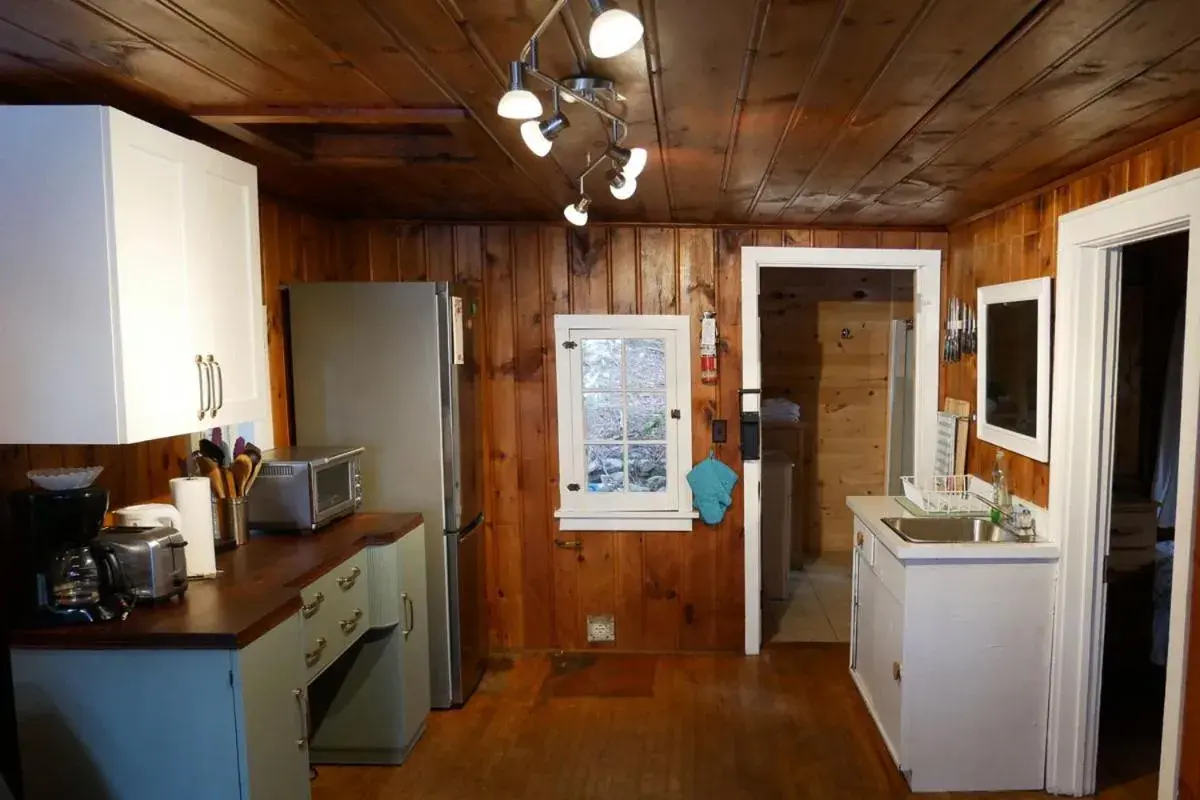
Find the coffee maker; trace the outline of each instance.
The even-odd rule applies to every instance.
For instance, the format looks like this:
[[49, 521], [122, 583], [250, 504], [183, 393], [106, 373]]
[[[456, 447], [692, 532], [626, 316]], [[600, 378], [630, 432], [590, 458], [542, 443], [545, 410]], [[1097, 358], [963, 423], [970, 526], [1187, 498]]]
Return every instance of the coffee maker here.
[[102, 528], [109, 501], [109, 491], [96, 487], [65, 490], [28, 490], [14, 492], [9, 496], [17, 548], [16, 591], [15, 602], [19, 624], [41, 626], [105, 621], [124, 616], [128, 609], [122, 590], [124, 582], [120, 566], [112, 550], [96, 538]]

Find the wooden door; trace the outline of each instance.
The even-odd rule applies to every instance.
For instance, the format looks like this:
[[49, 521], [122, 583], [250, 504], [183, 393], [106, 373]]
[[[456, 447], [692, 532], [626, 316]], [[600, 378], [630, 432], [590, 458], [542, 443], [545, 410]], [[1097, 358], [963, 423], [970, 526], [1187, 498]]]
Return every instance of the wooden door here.
[[205, 386], [189, 333], [194, 310], [188, 288], [198, 266], [192, 259], [187, 240], [186, 167], [188, 142], [119, 112], [109, 110], [111, 153], [111, 194], [116, 284], [116, 325], [120, 351], [120, 378], [123, 387], [125, 431], [123, 441], [140, 441], [172, 436], [196, 429]]
[[204, 358], [212, 357], [216, 399], [210, 424], [227, 424], [267, 418], [269, 403], [265, 342], [265, 320], [262, 302], [257, 181], [255, 168], [195, 143], [189, 149], [189, 175], [188, 244], [199, 269], [189, 284], [193, 308], [192, 329]]

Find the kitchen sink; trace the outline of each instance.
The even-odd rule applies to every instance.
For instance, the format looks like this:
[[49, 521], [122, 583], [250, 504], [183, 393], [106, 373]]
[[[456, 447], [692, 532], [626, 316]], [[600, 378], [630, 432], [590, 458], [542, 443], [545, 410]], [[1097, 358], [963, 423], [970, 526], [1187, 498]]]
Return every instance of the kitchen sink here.
[[1032, 541], [1027, 537], [1019, 536], [985, 518], [969, 517], [906, 517], [904, 518], [885, 518], [881, 520], [905, 540], [915, 543], [983, 543]]

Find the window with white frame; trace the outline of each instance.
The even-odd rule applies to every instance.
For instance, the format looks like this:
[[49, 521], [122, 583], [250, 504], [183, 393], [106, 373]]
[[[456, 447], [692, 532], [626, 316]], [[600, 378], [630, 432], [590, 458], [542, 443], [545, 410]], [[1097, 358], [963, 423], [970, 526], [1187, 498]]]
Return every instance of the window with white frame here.
[[692, 466], [691, 442], [689, 317], [669, 315], [556, 315], [560, 508], [556, 513], [562, 530], [690, 530], [694, 514], [686, 475]]

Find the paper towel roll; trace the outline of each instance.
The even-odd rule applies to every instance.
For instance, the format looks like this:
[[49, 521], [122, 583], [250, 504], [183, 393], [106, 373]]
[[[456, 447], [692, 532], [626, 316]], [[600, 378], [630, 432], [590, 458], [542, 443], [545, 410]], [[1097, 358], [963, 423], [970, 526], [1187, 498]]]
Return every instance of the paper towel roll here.
[[206, 477], [173, 478], [169, 482], [173, 502], [182, 517], [182, 532], [187, 542], [185, 552], [189, 577], [208, 576], [216, 573], [215, 549], [210, 481]]

